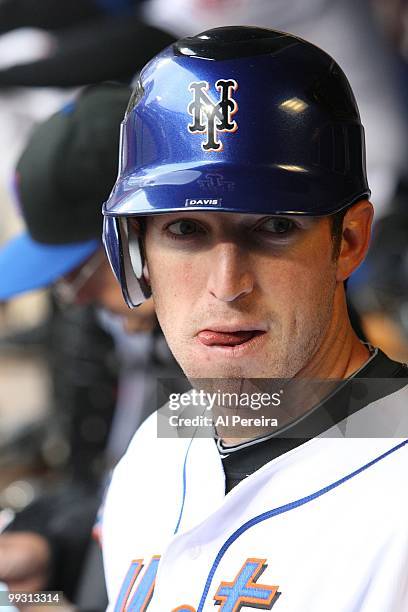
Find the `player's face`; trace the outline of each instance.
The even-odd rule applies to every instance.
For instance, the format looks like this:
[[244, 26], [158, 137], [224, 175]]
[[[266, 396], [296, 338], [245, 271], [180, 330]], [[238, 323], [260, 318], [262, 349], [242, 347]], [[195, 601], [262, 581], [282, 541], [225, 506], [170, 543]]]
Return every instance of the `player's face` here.
[[317, 349], [332, 319], [336, 280], [336, 263], [333, 257], [333, 241], [329, 218], [286, 217], [223, 213], [191, 212], [159, 215], [148, 218], [145, 237], [146, 271], [150, 280], [158, 318], [171, 349], [189, 378], [224, 377], [291, 377], [301, 370]]

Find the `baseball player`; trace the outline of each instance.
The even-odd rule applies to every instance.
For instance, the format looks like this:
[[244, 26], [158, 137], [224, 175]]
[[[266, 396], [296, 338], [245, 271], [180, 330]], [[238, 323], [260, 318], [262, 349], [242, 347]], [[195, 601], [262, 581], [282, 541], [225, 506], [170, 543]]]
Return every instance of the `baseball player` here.
[[[114, 271], [131, 308], [153, 295], [157, 314], [170, 348], [193, 385], [191, 393], [178, 399], [181, 409], [173, 410], [176, 397], [169, 398], [169, 408], [145, 420], [115, 472], [107, 498], [103, 522], [104, 561], [111, 609], [157, 612], [272, 609], [277, 612], [402, 612], [408, 609], [408, 490], [405, 483], [408, 465], [406, 366], [392, 361], [378, 349], [360, 341], [349, 322], [344, 283], [362, 261], [368, 248], [372, 213], [365, 168], [364, 133], [353, 93], [341, 68], [322, 49], [289, 34], [255, 27], [222, 27], [177, 42], [148, 63], [141, 73], [123, 123], [120, 169], [116, 185], [104, 208], [104, 242]], [[225, 392], [238, 389], [277, 389], [266, 412], [272, 419], [246, 429], [240, 395], [231, 412], [222, 411]], [[187, 407], [199, 395], [198, 421], [183, 423]], [[162, 423], [167, 420], [175, 435], [163, 435]], [[322, 383], [320, 396], [311, 391], [315, 381]], [[205, 420], [210, 406], [211, 425]]]

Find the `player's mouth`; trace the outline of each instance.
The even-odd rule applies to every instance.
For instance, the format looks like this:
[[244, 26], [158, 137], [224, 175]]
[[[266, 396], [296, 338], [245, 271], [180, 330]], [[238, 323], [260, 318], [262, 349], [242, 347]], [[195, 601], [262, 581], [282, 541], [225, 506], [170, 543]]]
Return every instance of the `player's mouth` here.
[[197, 335], [197, 339], [200, 344], [211, 349], [220, 349], [226, 352], [235, 354], [254, 347], [259, 343], [259, 341], [266, 333], [266, 329], [239, 329], [216, 327], [201, 330]]

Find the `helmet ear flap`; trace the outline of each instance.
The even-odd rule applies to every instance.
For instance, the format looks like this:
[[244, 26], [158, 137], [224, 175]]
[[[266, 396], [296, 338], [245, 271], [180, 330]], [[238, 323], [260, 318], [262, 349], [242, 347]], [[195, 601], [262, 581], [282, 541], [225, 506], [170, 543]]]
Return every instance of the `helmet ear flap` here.
[[117, 219], [119, 233], [121, 246], [123, 275], [125, 282], [125, 288], [124, 295], [127, 302], [130, 307], [134, 307], [138, 306], [151, 296], [151, 292], [150, 287], [143, 274], [144, 259], [140, 233], [131, 225], [126, 217], [122, 217]]
[[110, 264], [112, 271], [118, 282], [122, 285], [121, 254], [120, 242], [118, 230], [118, 224], [116, 218], [105, 216], [103, 222], [103, 227], [102, 240], [108, 260]]

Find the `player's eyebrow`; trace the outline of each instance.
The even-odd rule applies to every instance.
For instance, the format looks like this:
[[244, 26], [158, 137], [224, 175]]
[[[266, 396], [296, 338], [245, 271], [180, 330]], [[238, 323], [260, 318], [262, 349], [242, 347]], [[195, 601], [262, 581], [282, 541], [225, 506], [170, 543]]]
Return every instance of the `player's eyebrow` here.
[[[148, 224], [158, 225], [167, 224], [182, 219], [189, 219], [206, 224], [211, 225], [218, 222], [225, 223], [229, 225], [237, 225], [250, 226], [255, 224], [264, 219], [279, 218], [291, 219], [295, 222], [307, 225], [318, 223], [323, 217], [305, 215], [283, 214], [272, 214], [268, 213], [262, 214], [257, 214], [218, 212], [211, 213], [200, 211], [189, 211], [180, 211], [156, 215], [152, 215], [144, 219]], [[139, 218], [133, 218], [129, 217], [129, 222], [137, 228], [139, 223]]]

